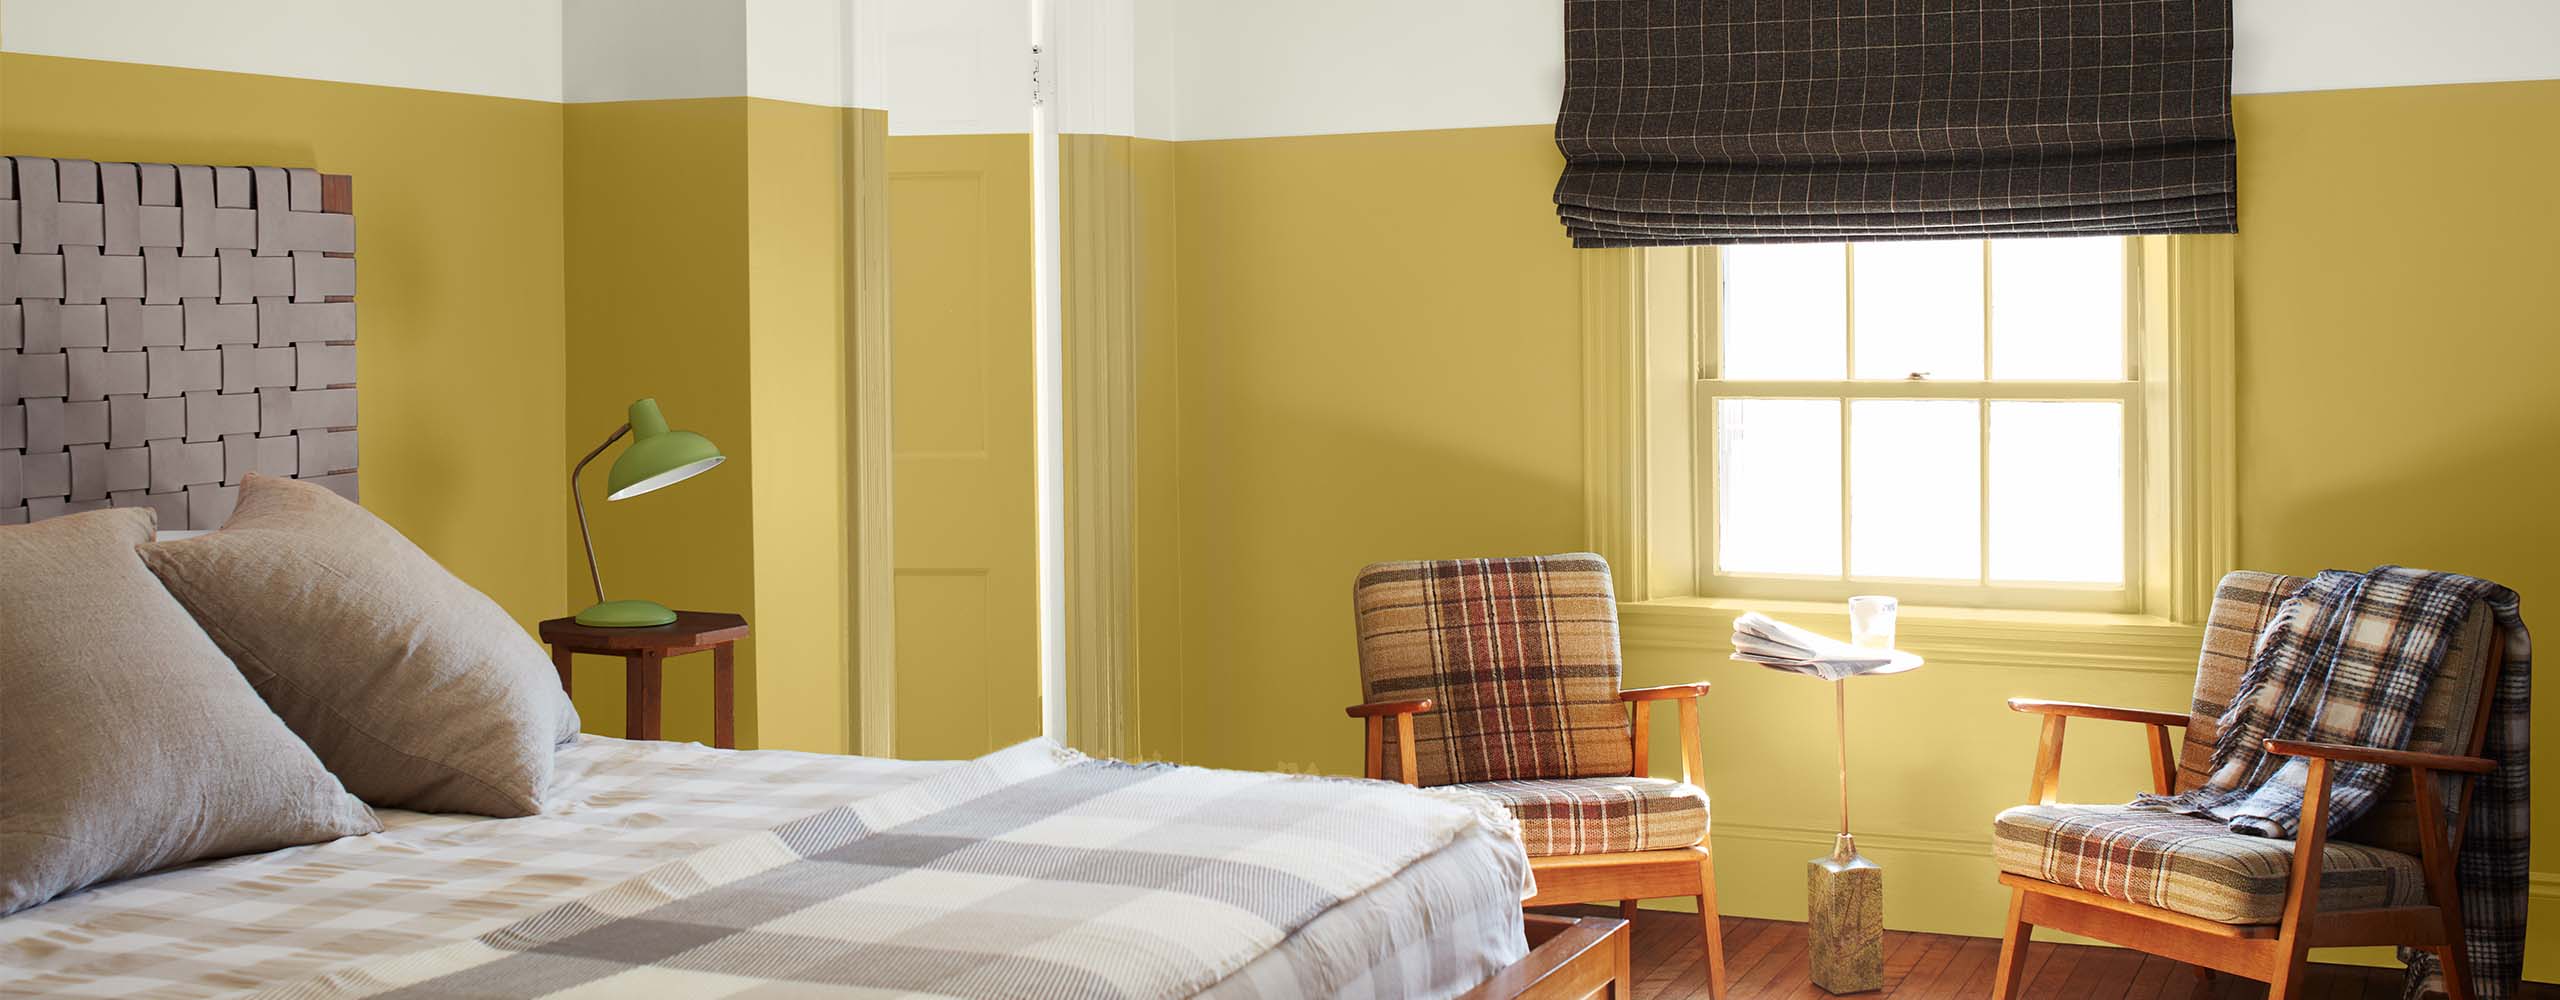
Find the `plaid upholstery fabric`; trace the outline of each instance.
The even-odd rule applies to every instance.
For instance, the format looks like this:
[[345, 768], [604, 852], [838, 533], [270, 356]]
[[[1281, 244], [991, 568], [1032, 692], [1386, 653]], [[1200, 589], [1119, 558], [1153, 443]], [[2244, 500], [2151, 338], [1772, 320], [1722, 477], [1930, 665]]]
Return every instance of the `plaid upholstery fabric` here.
[[[1377, 563], [1359, 572], [1354, 595], [1364, 696], [1370, 702], [1431, 698], [1438, 705], [1414, 718], [1419, 784], [1427, 786], [1518, 779], [1624, 776], [1632, 772], [1627, 713], [1618, 700], [1621, 660], [1612, 583], [1606, 562], [1593, 553], [1541, 557]], [[1388, 727], [1387, 778], [1402, 778], [1394, 727]]]
[[1709, 799], [1697, 787], [1668, 779], [1623, 777], [1608, 778], [1500, 781], [1472, 784], [1465, 787], [1498, 800], [1519, 822], [1521, 838], [1529, 856], [1578, 855], [1692, 847], [1704, 841], [1709, 821]]
[[1554, 196], [1569, 232], [1579, 247], [2235, 231], [2236, 195], [2230, 91], [2230, 0], [1999, 0], [1960, 5], [1926, 0], [1765, 0], [1755, 3], [1569, 0], [1565, 6], [1566, 87], [1556, 135], [1567, 162]]
[[[2476, 780], [2464, 839], [2458, 849], [2458, 871], [2477, 994], [2489, 1000], [2512, 996], [2521, 977], [2529, 886], [2531, 641], [2515, 594], [2485, 582], [2467, 601], [2408, 736], [2406, 749], [2468, 755], [2475, 726], [2484, 735], [2480, 753], [2500, 763], [2497, 770]], [[2238, 571], [2221, 580], [2209, 619], [2176, 790], [2183, 795], [2196, 793], [2210, 781], [2223, 720], [2287, 600], [2311, 582], [2303, 578]], [[2344, 841], [2415, 854], [2415, 801], [2409, 773], [2394, 770], [2374, 807], [2334, 835]], [[2404, 949], [2410, 996], [2439, 985], [2440, 971], [2433, 955]], [[2499, 642], [2504, 661], [2495, 676], [2487, 721], [2477, 718], [2482, 684], [2493, 683], [2488, 669], [2491, 641]]]
[[[2268, 924], [2280, 919], [2289, 880], [2293, 842], [2235, 833], [2218, 820], [2105, 805], [2031, 805], [2006, 810], [1995, 821], [1995, 861], [2004, 871], [2229, 924]], [[2324, 851], [2319, 906], [2325, 910], [2423, 904], [2426, 898], [2419, 862], [2410, 855], [2331, 840]]]
[[[2259, 641], [2284, 599], [2308, 582], [2306, 578], [2240, 570], [2222, 578], [2209, 616], [2192, 705], [2192, 714], [2179, 757], [2176, 790], [2183, 793], [2201, 787], [2209, 771], [2221, 718], [2227, 710]], [[2480, 685], [2488, 681], [2487, 650], [2496, 621], [2484, 603], [2475, 603], [2457, 632], [2419, 712], [2405, 749], [2422, 752], [2468, 755], [2479, 706]], [[2370, 811], [2335, 834], [2345, 840], [2413, 855], [2420, 850], [2412, 822], [2416, 814], [2415, 793], [2408, 771], [2394, 769], [2384, 792]]]
[[[2266, 753], [2261, 744], [2276, 737], [2396, 749], [2405, 748], [2446, 653], [2487, 583], [2468, 577], [2383, 566], [2370, 573], [2324, 571], [2281, 603], [2236, 686], [2238, 694], [2219, 721], [2209, 772], [2200, 786], [2168, 797], [2146, 796], [2136, 804], [2228, 820], [2233, 829], [2274, 837], [2292, 836], [2304, 801], [2307, 761]], [[2330, 833], [2365, 814], [2392, 776], [2392, 769], [2376, 763], [2336, 762], [2330, 770]]]

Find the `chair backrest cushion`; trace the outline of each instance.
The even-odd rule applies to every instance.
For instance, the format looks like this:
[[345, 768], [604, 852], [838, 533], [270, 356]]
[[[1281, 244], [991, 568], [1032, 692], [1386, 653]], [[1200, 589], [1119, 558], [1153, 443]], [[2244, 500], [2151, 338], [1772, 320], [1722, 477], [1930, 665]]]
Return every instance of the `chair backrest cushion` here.
[[[2307, 582], [2306, 578], [2238, 570], [2222, 578], [2208, 619], [2191, 710], [2191, 721], [2180, 754], [2176, 789], [2182, 792], [2201, 786], [2209, 774], [2219, 720], [2236, 695], [2239, 681], [2286, 598]], [[2482, 686], [2491, 682], [2489, 666], [2495, 620], [2485, 603], [2475, 601], [2428, 690], [2406, 750], [2469, 755], [2478, 724]], [[2399, 771], [2371, 811], [2337, 835], [2341, 840], [2413, 854], [2419, 850], [2411, 820], [2416, 814], [2415, 795], [2407, 771]]]
[[[1622, 666], [1613, 588], [1607, 563], [1594, 553], [1534, 557], [1377, 563], [1361, 570], [1354, 588], [1364, 700], [1374, 702], [1431, 698], [1438, 707], [1414, 718], [1418, 781], [1425, 786], [1496, 780], [1625, 776], [1632, 764], [1626, 711], [1617, 699]], [[1400, 779], [1399, 749], [1389, 725], [1385, 776]]]

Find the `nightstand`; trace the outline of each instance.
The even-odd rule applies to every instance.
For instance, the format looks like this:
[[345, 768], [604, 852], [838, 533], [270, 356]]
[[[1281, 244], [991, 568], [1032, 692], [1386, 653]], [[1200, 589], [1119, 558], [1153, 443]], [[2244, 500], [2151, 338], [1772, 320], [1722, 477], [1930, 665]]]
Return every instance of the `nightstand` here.
[[573, 654], [616, 656], [625, 660], [627, 682], [625, 739], [659, 740], [661, 675], [666, 658], [707, 651], [712, 655], [714, 746], [734, 749], [734, 643], [751, 633], [743, 616], [726, 613], [679, 611], [676, 621], [665, 625], [636, 627], [605, 627], [581, 625], [572, 618], [549, 619], [539, 624], [539, 636], [552, 647], [552, 658], [565, 694], [571, 690]]

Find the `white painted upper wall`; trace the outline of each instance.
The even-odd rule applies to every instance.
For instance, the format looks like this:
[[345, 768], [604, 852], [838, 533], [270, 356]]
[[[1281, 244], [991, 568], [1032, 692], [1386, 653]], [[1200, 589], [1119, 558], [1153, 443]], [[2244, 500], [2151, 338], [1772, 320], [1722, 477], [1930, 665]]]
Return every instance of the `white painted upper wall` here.
[[[1560, 0], [1179, 0], [1176, 21], [1176, 137], [1186, 140], [1552, 123], [1560, 103], [1563, 72]], [[2242, 93], [2560, 78], [2560, 0], [2235, 0], [2234, 85]]]
[[563, 44], [558, 56], [562, 66], [562, 99], [571, 102], [666, 99], [747, 93], [747, 14], [739, 0], [560, 0]]
[[[14, 52], [213, 69], [553, 101], [587, 101], [749, 95], [825, 105], [888, 108], [894, 134], [1023, 132], [1029, 129], [1028, 74], [1032, 0], [0, 0], [0, 47]], [[1060, 130], [1194, 139], [1551, 123], [1562, 87], [1561, 0], [1050, 0]], [[2235, 88], [2242, 93], [2560, 78], [2560, 0], [2236, 0]]]
[[305, 78], [558, 102], [563, 96], [562, 0], [434, 0], [427, 2], [359, 0], [0, 0], [0, 48], [13, 52]]

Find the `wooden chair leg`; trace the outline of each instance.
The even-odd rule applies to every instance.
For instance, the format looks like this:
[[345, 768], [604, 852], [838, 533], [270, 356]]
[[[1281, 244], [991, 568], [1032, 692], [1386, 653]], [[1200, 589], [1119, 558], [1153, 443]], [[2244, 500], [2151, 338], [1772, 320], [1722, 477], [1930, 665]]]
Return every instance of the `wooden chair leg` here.
[[1727, 992], [1725, 960], [1717, 902], [1715, 876], [1711, 848], [1707, 848], [1700, 861], [1700, 894], [1695, 897], [1702, 923], [1704, 955], [1708, 974], [1708, 994], [1711, 1000], [1723, 1000]]
[[2296, 935], [2291, 940], [2281, 941], [2278, 946], [2284, 955], [2270, 980], [2266, 1000], [2304, 1000], [2309, 996], [2308, 935]]
[[1620, 919], [1632, 924], [1637, 920], [1639, 909], [1639, 900], [1630, 898], [1621, 900], [1620, 905]]
[[2015, 1000], [2022, 992], [2031, 926], [2024, 919], [2025, 890], [2014, 890], [2003, 932], [2001, 951], [1995, 971], [1992, 1000]]
[[1610, 946], [1613, 953], [1613, 976], [1608, 993], [1609, 1000], [1635, 1000], [1635, 979], [1632, 973], [1632, 948], [1633, 926], [1622, 928], [1614, 936], [1614, 943]]
[[2451, 945], [2430, 949], [2438, 958], [2447, 1000], [2473, 1000], [2471, 971], [2468, 964], [2467, 948], [2456, 927]]
[[2330, 781], [2330, 760], [2310, 756], [2304, 776], [2303, 804], [2300, 812], [2285, 905], [2278, 926], [2276, 945], [2280, 961], [2269, 981], [2268, 1000], [2300, 1000], [2308, 995], [2308, 956], [2311, 925], [2315, 918], [2327, 836]]

